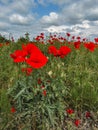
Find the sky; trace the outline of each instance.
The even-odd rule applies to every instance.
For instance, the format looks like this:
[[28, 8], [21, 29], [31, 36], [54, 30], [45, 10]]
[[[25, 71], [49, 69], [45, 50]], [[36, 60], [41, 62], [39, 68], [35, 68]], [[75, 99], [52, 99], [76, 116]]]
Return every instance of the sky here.
[[84, 37], [91, 39], [94, 37], [98, 37], [98, 0], [0, 0], [0, 34], [1, 34], [6, 37], [12, 36], [16, 39], [17, 39], [25, 35], [26, 32], [28, 32], [31, 40], [42, 32], [46, 34], [51, 33], [49, 32], [56, 33], [66, 34], [67, 32], [71, 34], [72, 35]]

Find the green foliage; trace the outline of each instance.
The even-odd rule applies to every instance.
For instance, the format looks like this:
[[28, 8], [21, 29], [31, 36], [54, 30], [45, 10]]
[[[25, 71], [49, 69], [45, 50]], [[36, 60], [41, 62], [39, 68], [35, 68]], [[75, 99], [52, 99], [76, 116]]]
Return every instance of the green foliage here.
[[[27, 44], [26, 39], [20, 38], [16, 44], [12, 44], [12, 43], [8, 46], [3, 46], [0, 50], [0, 98], [1, 96], [0, 105], [1, 112], [0, 123], [4, 124], [0, 126], [2, 130], [14, 130], [12, 129], [21, 130], [61, 130], [64, 125], [65, 116], [67, 116], [66, 109], [68, 108], [72, 108], [78, 111], [82, 112], [87, 110], [90, 111], [98, 112], [98, 70], [97, 72], [98, 66], [98, 57], [97, 59], [98, 52], [98, 48], [94, 52], [90, 52], [82, 46], [79, 50], [75, 50], [72, 44], [65, 43], [72, 49], [72, 52], [63, 58], [57, 57], [52, 56], [54, 55], [49, 55], [47, 49], [48, 51], [49, 44], [46, 45], [38, 43], [35, 43], [40, 49], [49, 59], [47, 64], [43, 67], [39, 69], [34, 69], [31, 75], [27, 76], [26, 74], [21, 72], [22, 67], [27, 66], [23, 63], [14, 64], [9, 55], [16, 50], [21, 48], [21, 43]], [[74, 124], [69, 120], [66, 125], [68, 130], [75, 129], [72, 125]], [[13, 113], [9, 110], [14, 106], [16, 111]], [[58, 48], [62, 45], [56, 42], [55, 45]]]
[[22, 44], [25, 43], [30, 42], [29, 33], [25, 33], [25, 37], [20, 37], [17, 42]]
[[18, 42], [23, 43], [27, 41], [26, 38], [22, 37], [21, 36], [18, 40]]
[[[69, 100], [71, 101], [70, 104], [71, 105], [73, 104], [74, 107], [78, 109], [85, 109], [90, 110], [90, 109], [94, 110], [96, 109], [97, 111], [98, 105], [98, 98], [97, 94], [98, 90], [98, 85], [97, 81], [98, 77], [98, 72], [96, 71], [97, 69], [97, 64], [96, 60], [95, 60], [97, 56], [93, 54], [90, 52], [83, 52], [83, 50], [79, 50], [81, 51], [78, 51], [76, 56], [74, 60], [75, 61], [70, 62], [68, 65], [67, 72], [68, 70], [67, 74], [68, 72], [68, 77], [70, 77], [70, 82], [73, 85], [69, 86], [71, 87], [70, 90]], [[69, 79], [69, 78], [67, 79], [68, 81]]]
[[11, 41], [6, 38], [4, 37], [6, 36], [2, 36], [0, 33], [0, 43], [10, 42]]
[[7, 94], [7, 90], [5, 89], [0, 89], [0, 126], [1, 128], [5, 128], [6, 124], [8, 123], [10, 118], [9, 114], [10, 110], [10, 104], [9, 99]]
[[[48, 124], [49, 126], [47, 127], [58, 127], [58, 125], [56, 121], [61, 121], [64, 117], [64, 115], [66, 104], [63, 100], [67, 92], [67, 89], [64, 82], [62, 81], [61, 80], [58, 84], [57, 81], [59, 79], [55, 78], [55, 80], [46, 73], [40, 73], [44, 71], [42, 70], [44, 69], [40, 70], [33, 72], [34, 77], [33, 76], [25, 77], [23, 76], [18, 79], [14, 85], [8, 90], [8, 94], [11, 95], [12, 100], [14, 100], [14, 106], [16, 109], [18, 114], [19, 113], [21, 114], [19, 115], [24, 115], [23, 119], [25, 117], [27, 121], [27, 118], [31, 120], [29, 126], [30, 124], [32, 128], [33, 127], [31, 122], [32, 120], [32, 116], [33, 116], [35, 123], [38, 124], [39, 128], [45, 130], [47, 125]], [[38, 78], [41, 77], [42, 84], [39, 85], [37, 82], [37, 78]], [[43, 91], [46, 90], [47, 92], [47, 96], [43, 95]], [[28, 117], [25, 115], [28, 113], [32, 114]], [[25, 125], [26, 128], [28, 123], [28, 121]], [[40, 88], [43, 86], [45, 86], [44, 88]], [[46, 124], [45, 122], [48, 122]], [[50, 123], [50, 125], [48, 123], [51, 122]], [[58, 115], [57, 117], [55, 116]], [[21, 118], [20, 119], [21, 121]]]

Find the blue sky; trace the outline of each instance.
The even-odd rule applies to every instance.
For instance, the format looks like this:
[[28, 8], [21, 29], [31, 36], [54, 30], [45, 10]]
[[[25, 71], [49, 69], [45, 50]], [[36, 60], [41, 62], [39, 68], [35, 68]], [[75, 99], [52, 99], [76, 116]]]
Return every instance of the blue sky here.
[[41, 33], [41, 32], [48, 33], [52, 32], [53, 33], [57, 32], [58, 33], [64, 33], [68, 32], [72, 35], [90, 38], [94, 37], [98, 37], [98, 0], [0, 0], [0, 33], [6, 37], [9, 37], [9, 34], [13, 36], [14, 36], [15, 39], [17, 39], [21, 36], [25, 36], [23, 35], [27, 32], [29, 32], [31, 40], [33, 37]]
[[33, 11], [38, 13], [36, 14], [39, 14], [39, 18], [44, 17], [42, 16], [47, 15], [51, 12], [58, 12], [60, 8], [59, 7], [59, 6], [54, 4], [50, 4], [44, 5], [38, 4], [37, 7], [33, 8], [32, 9], [32, 13]]

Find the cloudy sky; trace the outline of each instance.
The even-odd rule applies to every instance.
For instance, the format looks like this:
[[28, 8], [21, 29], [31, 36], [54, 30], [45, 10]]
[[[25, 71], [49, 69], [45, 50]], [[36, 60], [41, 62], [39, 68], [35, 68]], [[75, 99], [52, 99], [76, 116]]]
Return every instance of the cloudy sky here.
[[72, 34], [73, 35], [77, 36], [90, 37], [88, 38], [94, 37], [98, 37], [98, 0], [0, 0], [0, 33], [8, 38], [10, 34], [11, 35], [15, 37], [16, 39], [23, 35], [27, 32], [30, 34], [30, 38], [33, 39], [33, 37], [40, 33], [41, 32], [47, 33], [52, 32], [59, 32], [64, 34], [64, 33], [68, 32]]

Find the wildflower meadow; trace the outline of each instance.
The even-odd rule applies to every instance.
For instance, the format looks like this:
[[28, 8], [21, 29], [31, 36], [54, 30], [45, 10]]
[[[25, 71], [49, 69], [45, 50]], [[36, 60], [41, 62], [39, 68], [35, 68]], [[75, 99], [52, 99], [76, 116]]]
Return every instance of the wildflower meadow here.
[[82, 38], [79, 36], [74, 36], [67, 32], [64, 37], [58, 34], [50, 34], [46, 37], [44, 33], [42, 33], [30, 40], [28, 36], [19, 38], [17, 41], [4, 39], [1, 35], [0, 38], [0, 130], [98, 130], [98, 38], [94, 38], [93, 42], [86, 38]]

